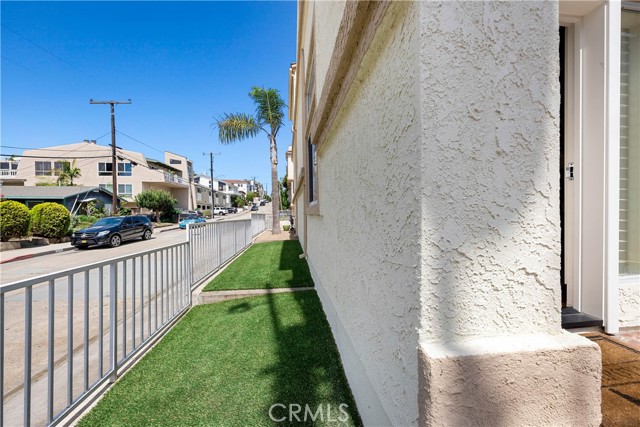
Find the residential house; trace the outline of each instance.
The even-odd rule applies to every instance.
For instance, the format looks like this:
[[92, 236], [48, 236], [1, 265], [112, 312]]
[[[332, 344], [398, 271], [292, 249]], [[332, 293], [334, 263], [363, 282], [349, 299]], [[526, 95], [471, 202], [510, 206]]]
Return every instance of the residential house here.
[[255, 192], [257, 193], [262, 186], [260, 183], [254, 180], [240, 180], [230, 179], [225, 181], [226, 183], [234, 185], [237, 187], [239, 193], [245, 196], [250, 192]]
[[[83, 142], [28, 150], [24, 151], [16, 171], [15, 178], [24, 180], [24, 185], [31, 186], [43, 183], [55, 183], [63, 162], [70, 162], [80, 169], [81, 175], [76, 179], [75, 184], [85, 186], [99, 186], [110, 191], [112, 187], [112, 166], [111, 147], [98, 145], [91, 139]], [[193, 209], [195, 204], [193, 194], [195, 190], [190, 180], [192, 169], [191, 162], [186, 157], [166, 152], [163, 160], [150, 159], [138, 152], [117, 148], [117, 168], [118, 196], [126, 199], [124, 206], [135, 208], [134, 197], [142, 191], [153, 188], [167, 190], [178, 200], [178, 207], [185, 209]]]
[[574, 325], [570, 312], [609, 333], [640, 326], [640, 15], [637, 3], [595, 1], [575, 2], [337, 2], [299, 1], [296, 64], [290, 67], [290, 116], [294, 120], [292, 158], [296, 227], [319, 295], [333, 331], [351, 388], [366, 425], [600, 425], [600, 351], [594, 343], [561, 327]]
[[[54, 202], [63, 205], [72, 213], [86, 213], [86, 208], [89, 203], [94, 202], [98, 202], [105, 206], [111, 206], [112, 202], [112, 192], [100, 187], [72, 186], [2, 186], [0, 189], [0, 198], [3, 200], [12, 200], [20, 202], [24, 204], [30, 209], [39, 204], [47, 202]], [[119, 198], [120, 203], [125, 201]]]

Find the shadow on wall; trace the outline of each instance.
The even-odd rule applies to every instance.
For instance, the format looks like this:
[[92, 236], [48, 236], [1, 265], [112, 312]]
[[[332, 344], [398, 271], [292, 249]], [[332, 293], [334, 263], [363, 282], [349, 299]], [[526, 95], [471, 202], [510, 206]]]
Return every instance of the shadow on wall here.
[[[427, 111], [440, 112], [427, 117], [423, 135], [443, 135], [441, 139], [425, 139], [422, 162], [428, 177], [438, 177], [436, 183], [423, 178], [423, 217], [427, 226], [422, 239], [426, 256], [423, 266], [425, 277], [422, 294], [429, 296], [422, 308], [421, 338], [434, 342], [445, 342], [450, 350], [468, 354], [468, 349], [456, 344], [456, 340], [487, 335], [516, 335], [520, 333], [545, 333], [551, 320], [560, 328], [559, 223], [559, 166], [558, 113], [546, 108], [559, 106], [557, 95], [551, 87], [539, 94], [525, 88], [537, 86], [537, 76], [555, 76], [558, 72], [555, 51], [531, 76], [522, 71], [546, 54], [539, 46], [521, 55], [524, 66], [510, 67], [508, 77], [496, 83], [490, 75], [496, 67], [489, 67], [479, 72], [475, 84], [479, 89], [466, 93], [470, 85], [441, 85], [447, 91], [431, 93], [425, 102]], [[510, 425], [515, 410], [531, 411], [530, 398], [523, 401], [520, 392], [505, 398], [504, 385], [519, 380], [508, 377], [513, 359], [497, 355], [493, 360], [484, 359], [457, 364], [460, 393], [471, 402], [482, 402], [476, 414], [491, 420], [492, 425]], [[488, 64], [511, 55], [509, 42], [504, 44], [502, 54], [478, 47], [470, 38], [449, 53], [451, 64], [467, 56]], [[464, 416], [474, 414], [474, 408], [461, 408], [438, 420], [445, 426], [475, 421]], [[501, 7], [478, 3], [477, 16], [487, 21]], [[468, 108], [446, 112], [447, 105], [441, 99], [468, 99]], [[506, 375], [503, 383], [489, 382], [485, 372], [495, 372], [502, 364]], [[561, 380], [573, 381], [573, 390], [578, 394], [584, 385], [577, 374]], [[531, 396], [549, 395], [540, 399], [550, 401], [556, 397], [547, 390], [531, 390]], [[438, 35], [434, 41], [427, 34], [425, 44], [437, 50], [442, 39]], [[495, 33], [508, 32], [507, 21], [495, 22]], [[526, 3], [540, 9], [545, 5], [526, 2], [512, 5], [517, 8]], [[460, 75], [444, 73], [450, 81], [459, 81]], [[422, 401], [419, 410], [429, 413], [429, 403]], [[512, 81], [522, 82], [514, 93], [510, 94]], [[550, 230], [557, 231], [558, 239], [547, 237]], [[548, 143], [558, 139], [557, 153]], [[476, 122], [469, 122], [468, 112], [474, 112]], [[532, 383], [537, 373], [527, 372]], [[530, 116], [530, 122], [525, 124], [521, 118]], [[439, 3], [438, 8], [456, 6]], [[451, 123], [461, 123], [457, 128], [451, 129]], [[522, 245], [516, 242], [524, 239], [529, 243]], [[548, 241], [559, 244], [549, 248]], [[480, 86], [482, 81], [495, 84]]]

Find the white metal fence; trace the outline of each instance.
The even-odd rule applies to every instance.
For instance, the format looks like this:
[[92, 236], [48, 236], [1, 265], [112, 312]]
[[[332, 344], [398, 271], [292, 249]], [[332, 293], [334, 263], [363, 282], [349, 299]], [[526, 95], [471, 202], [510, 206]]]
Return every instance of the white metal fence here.
[[265, 216], [253, 214], [251, 220], [231, 221], [191, 225], [185, 242], [0, 286], [0, 397], [0, 426], [55, 425], [69, 413], [84, 402], [91, 392], [118, 377], [118, 370], [163, 333], [191, 306], [191, 290], [196, 283], [222, 266], [249, 245], [253, 236], [266, 229]]
[[263, 219], [254, 213], [251, 220], [242, 220], [206, 223], [188, 224], [188, 241], [192, 247], [191, 268], [194, 279], [192, 285], [194, 285], [203, 278], [219, 269], [245, 248], [251, 244], [253, 236], [264, 230]]

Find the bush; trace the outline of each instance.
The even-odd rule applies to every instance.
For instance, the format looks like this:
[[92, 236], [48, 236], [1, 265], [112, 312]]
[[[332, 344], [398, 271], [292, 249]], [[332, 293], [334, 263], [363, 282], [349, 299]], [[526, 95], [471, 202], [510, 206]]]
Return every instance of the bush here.
[[130, 208], [122, 207], [121, 207], [118, 212], [118, 215], [121, 216], [128, 216], [132, 214], [132, 210]]
[[66, 207], [57, 203], [48, 202], [34, 206], [31, 211], [31, 221], [32, 231], [34, 235], [50, 238], [59, 238], [66, 235], [71, 222], [70, 214]]
[[211, 217], [212, 213], [212, 211], [210, 210], [204, 210], [202, 213], [203, 216], [207, 217]]
[[0, 203], [0, 241], [7, 241], [11, 238], [16, 237], [23, 237], [27, 235], [29, 231], [30, 220], [29, 209], [21, 203], [14, 201], [7, 200]]

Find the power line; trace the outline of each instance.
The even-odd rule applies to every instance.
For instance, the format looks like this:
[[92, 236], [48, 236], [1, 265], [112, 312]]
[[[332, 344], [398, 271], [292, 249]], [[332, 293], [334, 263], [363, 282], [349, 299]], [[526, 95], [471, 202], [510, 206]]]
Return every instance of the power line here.
[[60, 160], [71, 159], [96, 159], [100, 158], [111, 157], [111, 155], [95, 156], [83, 156], [79, 157], [71, 156], [66, 156], [62, 155], [58, 156], [53, 156], [31, 155], [7, 154], [0, 153], [0, 156], [5, 157], [33, 158], [52, 159]]
[[145, 146], [159, 152], [164, 154], [164, 151], [158, 149], [141, 141], [130, 136], [118, 130], [116, 132], [128, 138]]
[[19, 67], [32, 73], [33, 73], [38, 76], [43, 77], [41, 74], [7, 57], [3, 55], [0, 55], [1, 58]]
[[[8, 148], [26, 150], [40, 150], [53, 151], [70, 152], [70, 150], [66, 149], [60, 149], [40, 148], [24, 147], [12, 146], [4, 145], [1, 147], [6, 148]], [[95, 152], [95, 148], [90, 150], [71, 150], [74, 152]], [[22, 157], [29, 157], [27, 156], [19, 156]], [[102, 146], [100, 147], [104, 147], [106, 146]]]
[[31, 40], [25, 36], [10, 28], [4, 24], [0, 24], [2, 27], [18, 36], [52, 56], [68, 66], [85, 75], [95, 80], [95, 77], [87, 73], [70, 63], [55, 54], [37, 43]]

